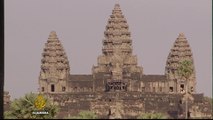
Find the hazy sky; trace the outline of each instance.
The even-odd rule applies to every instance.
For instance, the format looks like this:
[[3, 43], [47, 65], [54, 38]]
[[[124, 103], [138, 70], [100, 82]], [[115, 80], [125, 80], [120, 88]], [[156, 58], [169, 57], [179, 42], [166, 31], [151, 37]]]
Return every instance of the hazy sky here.
[[58, 36], [62, 43], [69, 60], [71, 69], [71, 74], [91, 74], [92, 65], [97, 65], [97, 57], [101, 54], [102, 44], [102, 40], [104, 37], [104, 32], [107, 21], [112, 12], [115, 3], [118, 2], [120, 5], [123, 13], [126, 18], [130, 28], [131, 36], [133, 43], [133, 54], [138, 56], [138, 65], [142, 66], [145, 74], [164, 74], [166, 60], [171, 48], [179, 33], [184, 32], [191, 47], [193, 54], [195, 64], [197, 81], [197, 93], [203, 93], [208, 96], [212, 96], [212, 9], [212, 0], [5, 0], [5, 90], [9, 91], [12, 98], [16, 98], [30, 92], [36, 92], [38, 89], [38, 80], [43, 49], [49, 35], [52, 30], [56, 31]]

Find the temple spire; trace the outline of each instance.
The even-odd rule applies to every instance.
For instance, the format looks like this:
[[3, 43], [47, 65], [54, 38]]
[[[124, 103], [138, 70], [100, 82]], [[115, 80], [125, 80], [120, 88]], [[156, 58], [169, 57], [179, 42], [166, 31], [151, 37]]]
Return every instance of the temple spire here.
[[57, 40], [58, 39], [57, 35], [55, 31], [51, 31], [49, 35], [49, 39], [47, 40]]
[[[66, 88], [66, 82], [68, 79], [70, 70], [69, 63], [67, 56], [61, 43], [59, 40], [55, 31], [51, 31], [48, 38], [47, 42], [45, 45], [44, 50], [42, 56], [43, 57], [41, 61], [41, 68], [39, 80], [39, 83], [41, 87], [40, 90], [42, 92], [46, 92], [49, 90], [47, 89], [46, 90], [43, 88], [50, 88], [48, 87], [49, 83], [56, 86], [54, 87], [55, 91], [64, 91], [64, 88]], [[62, 85], [63, 89], [56, 88], [60, 86], [54, 84], [58, 83], [59, 82], [63, 82], [59, 84]]]
[[[193, 65], [193, 69], [196, 69], [194, 68], [194, 64], [193, 55], [190, 46], [184, 34], [185, 33], [179, 33], [178, 37], [175, 41], [168, 56], [165, 69], [165, 73], [168, 79], [171, 80], [181, 80], [180, 76], [176, 73], [178, 73], [177, 70], [180, 62], [186, 60], [191, 61]], [[194, 71], [190, 78], [190, 85], [188, 86], [192, 87], [189, 89], [193, 89], [192, 92], [195, 92], [196, 79], [195, 76], [195, 70], [192, 71]], [[179, 85], [177, 88], [177, 91], [181, 92], [181, 89]]]
[[183, 32], [179, 33], [178, 39], [179, 38], [185, 38], [185, 36]]
[[[108, 23], [106, 27], [105, 34], [105, 38], [103, 42], [107, 43], [103, 45], [103, 54], [107, 54], [108, 55], [112, 54], [119, 53], [118, 51], [121, 51], [121, 53], [128, 54], [131, 54], [132, 52], [132, 44], [131, 46], [132, 41], [130, 38], [130, 34], [126, 18], [122, 14], [122, 12], [119, 4], [115, 4], [113, 11], [112, 9], [112, 14], [108, 20]], [[118, 49], [120, 50], [117, 50]]]
[[51, 35], [57, 36], [55, 31], [51, 31], [50, 34]]
[[103, 45], [102, 51], [103, 55], [99, 56], [98, 59], [98, 66], [93, 68], [93, 71], [112, 72], [116, 68], [116, 64], [118, 68], [118, 65], [122, 70], [123, 72], [123, 68], [127, 67], [129, 70], [125, 69], [127, 70], [125, 71], [142, 73], [142, 67], [138, 67], [137, 64], [137, 60], [136, 56], [133, 56], [132, 53], [133, 53], [132, 44], [131, 34], [129, 30], [129, 26], [126, 19], [122, 13], [122, 11], [119, 4], [115, 4], [111, 14], [108, 20], [104, 34]]
[[120, 6], [117, 2], [114, 7], [114, 10], [121, 10], [120, 7]]
[[[193, 62], [193, 57], [190, 46], [184, 34], [185, 33], [179, 33], [178, 37], [175, 41], [172, 48], [171, 47], [171, 52], [169, 54], [167, 61], [167, 65], [169, 65], [171, 66], [167, 68], [166, 66], [166, 69], [169, 70], [173, 69], [175, 70], [177, 69], [177, 65], [172, 66], [171, 64], [176, 64], [181, 61], [184, 60], [189, 60]], [[166, 71], [167, 74], [168, 71]]]

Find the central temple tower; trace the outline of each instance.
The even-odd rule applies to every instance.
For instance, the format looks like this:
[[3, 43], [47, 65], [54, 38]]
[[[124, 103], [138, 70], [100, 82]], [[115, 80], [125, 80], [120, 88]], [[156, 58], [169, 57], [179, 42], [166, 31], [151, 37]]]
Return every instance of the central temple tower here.
[[[103, 40], [103, 45], [102, 52], [103, 54], [98, 57], [98, 66], [94, 66], [92, 69], [93, 74], [102, 73], [106, 73], [104, 74], [110, 76], [110, 78], [108, 78], [107, 82], [109, 86], [106, 88], [107, 90], [120, 88], [119, 89], [119, 90], [123, 88], [124, 89], [125, 89], [124, 84], [127, 84], [128, 79], [127, 78], [134, 74], [139, 74], [137, 75], [141, 76], [143, 72], [143, 68], [138, 66], [137, 65], [137, 57], [131, 54], [133, 53], [131, 35], [129, 31], [129, 27], [126, 19], [122, 13], [121, 9], [119, 4], [115, 4], [113, 11], [112, 9], [112, 14], [108, 20], [108, 24], [106, 25], [106, 29], [104, 33], [105, 38]], [[116, 84], [117, 87], [112, 87]]]

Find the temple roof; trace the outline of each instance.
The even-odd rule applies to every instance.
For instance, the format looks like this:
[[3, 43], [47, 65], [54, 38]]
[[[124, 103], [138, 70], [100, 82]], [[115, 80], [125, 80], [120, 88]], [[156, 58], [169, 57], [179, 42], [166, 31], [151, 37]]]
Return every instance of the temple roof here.
[[77, 87], [86, 88], [84, 87], [89, 88], [87, 87], [91, 88], [92, 88], [93, 84], [93, 80], [92, 75], [70, 75], [69, 81], [68, 82], [68, 86], [71, 87]]
[[[70, 75], [70, 77], [69, 81], [92, 81], [93, 80], [93, 76], [91, 75], [87, 75], [81, 74], [83, 75]], [[165, 75], [142, 75], [142, 76], [141, 80], [148, 81], [159, 81], [166, 80], [167, 79]], [[100, 74], [100, 77], [103, 78], [104, 74]]]
[[142, 76], [141, 80], [146, 81], [162, 81], [167, 80], [166, 76], [164, 75], [142, 75]]
[[72, 81], [83, 81], [92, 80], [92, 78], [93, 80], [92, 75], [86, 75], [82, 74], [84, 75], [70, 75], [70, 76], [69, 80]]

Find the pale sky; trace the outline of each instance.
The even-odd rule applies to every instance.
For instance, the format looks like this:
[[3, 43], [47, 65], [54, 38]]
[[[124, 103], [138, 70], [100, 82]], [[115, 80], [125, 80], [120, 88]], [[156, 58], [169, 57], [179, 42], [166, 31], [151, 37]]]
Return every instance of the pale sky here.
[[138, 65], [143, 67], [145, 74], [164, 74], [166, 60], [175, 40], [180, 32], [184, 32], [187, 39], [191, 47], [193, 54], [196, 71], [197, 83], [197, 92], [202, 93], [206, 96], [212, 96], [212, 0], [5, 0], [5, 86], [5, 90], [10, 92], [12, 99], [20, 97], [29, 92], [37, 92], [38, 88], [38, 80], [43, 49], [46, 42], [51, 31], [56, 31], [59, 39], [63, 45], [68, 58], [71, 69], [71, 74], [91, 74], [92, 65], [97, 65], [97, 56], [103, 54], [101, 50], [105, 27], [114, 7], [115, 3], [119, 3], [125, 17], [129, 26], [133, 43], [133, 54], [138, 56]]

